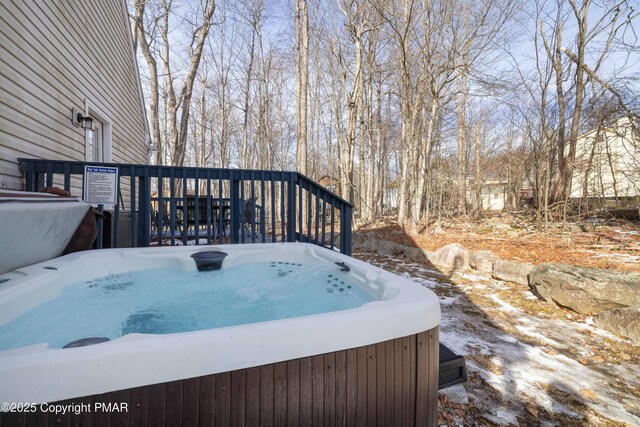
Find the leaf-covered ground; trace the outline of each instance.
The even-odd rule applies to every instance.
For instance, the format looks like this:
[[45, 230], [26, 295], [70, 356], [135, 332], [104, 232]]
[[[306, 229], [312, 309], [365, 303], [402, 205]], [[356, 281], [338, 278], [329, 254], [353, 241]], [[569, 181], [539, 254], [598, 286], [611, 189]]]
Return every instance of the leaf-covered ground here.
[[545, 262], [556, 262], [591, 267], [632, 271], [640, 271], [640, 223], [617, 220], [584, 222], [561, 224], [550, 224], [546, 232], [538, 232], [533, 224], [522, 218], [507, 215], [474, 221], [451, 220], [433, 224], [427, 228], [421, 227], [417, 235], [413, 236], [406, 233], [396, 224], [389, 221], [367, 225], [358, 231], [362, 233], [374, 233], [377, 238], [388, 240], [405, 245], [434, 251], [449, 243], [459, 243], [471, 250], [491, 250], [502, 258], [539, 264]]

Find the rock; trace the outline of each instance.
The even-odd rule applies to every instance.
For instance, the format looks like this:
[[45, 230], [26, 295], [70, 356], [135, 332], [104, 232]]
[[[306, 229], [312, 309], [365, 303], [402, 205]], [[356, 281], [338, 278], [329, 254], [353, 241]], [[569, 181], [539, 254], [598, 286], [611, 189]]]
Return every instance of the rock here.
[[406, 247], [404, 253], [407, 258], [413, 261], [418, 262], [423, 262], [428, 261], [431, 254], [429, 251], [420, 248]]
[[448, 402], [464, 405], [469, 404], [469, 397], [467, 392], [463, 384], [459, 384], [452, 386], [448, 387], [445, 391], [439, 392], [445, 396]]
[[493, 225], [494, 230], [501, 231], [511, 231], [512, 229], [513, 228], [509, 225], [504, 223], [495, 223], [495, 225]]
[[545, 300], [584, 314], [597, 313], [615, 308], [632, 307], [640, 307], [640, 273], [616, 271], [552, 263], [545, 263], [532, 270], [530, 274], [530, 285], [533, 291]]
[[437, 225], [432, 232], [432, 234], [438, 235], [445, 234], [445, 232], [441, 226], [439, 225]]
[[359, 250], [363, 242], [367, 240], [370, 237], [365, 234], [361, 232], [354, 232], [352, 235], [352, 248], [355, 250]]
[[429, 258], [432, 264], [443, 266], [460, 270], [466, 270], [469, 266], [469, 251], [461, 245], [454, 243], [444, 246], [432, 254]]
[[378, 254], [392, 256], [398, 256], [403, 254], [404, 250], [403, 246], [390, 241], [382, 240], [376, 240], [372, 244], [372, 249], [370, 250], [377, 252]]
[[365, 240], [360, 242], [356, 245], [353, 247], [358, 249], [357, 250], [361, 251], [370, 252], [376, 252], [378, 245], [378, 240], [372, 237], [370, 237]]
[[401, 245], [390, 241], [376, 239], [372, 234], [365, 236], [361, 235], [358, 239], [354, 239], [353, 247], [355, 251], [370, 252], [390, 256], [402, 256], [416, 262], [423, 262], [428, 261], [431, 254], [429, 251], [418, 248]]
[[482, 272], [491, 273], [493, 269], [493, 262], [500, 259], [496, 254], [491, 251], [485, 250], [481, 250], [471, 253], [469, 262], [470, 267], [478, 271]]
[[576, 233], [580, 233], [587, 232], [588, 230], [586, 226], [581, 224], [573, 224], [569, 226], [571, 232]]
[[493, 263], [492, 277], [497, 279], [516, 283], [524, 285], [529, 285], [528, 277], [529, 273], [535, 266], [530, 263], [505, 260], [495, 260]]
[[636, 345], [640, 345], [640, 308], [634, 307], [628, 308], [621, 308], [603, 311], [594, 317], [594, 323], [598, 326], [618, 336], [629, 339]]

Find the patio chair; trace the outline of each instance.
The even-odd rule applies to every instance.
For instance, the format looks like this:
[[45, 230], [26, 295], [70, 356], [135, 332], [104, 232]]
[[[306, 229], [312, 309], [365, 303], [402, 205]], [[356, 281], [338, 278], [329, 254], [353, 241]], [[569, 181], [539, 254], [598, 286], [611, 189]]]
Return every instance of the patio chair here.
[[[164, 239], [166, 235], [171, 229], [171, 219], [169, 214], [165, 212], [162, 217], [162, 232], [159, 228], [160, 223], [159, 216], [159, 212], [156, 210], [152, 210], [151, 215], [151, 236], [153, 239], [154, 235], [159, 239]], [[182, 225], [180, 219], [176, 217], [176, 228], [179, 232], [179, 234], [182, 234]], [[178, 217], [179, 215], [175, 215]]]
[[261, 233], [263, 230], [263, 225], [261, 222], [261, 218], [260, 214], [262, 207], [256, 203], [258, 196], [245, 200], [243, 218], [242, 223], [246, 234], [245, 235], [247, 239], [255, 238], [256, 240], [261, 238]]

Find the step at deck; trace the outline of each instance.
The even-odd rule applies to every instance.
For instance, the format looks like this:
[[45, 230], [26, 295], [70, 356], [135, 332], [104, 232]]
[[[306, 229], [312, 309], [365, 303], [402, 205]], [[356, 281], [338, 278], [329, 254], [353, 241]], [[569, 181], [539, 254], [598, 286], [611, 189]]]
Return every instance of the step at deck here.
[[467, 377], [466, 364], [463, 356], [457, 355], [451, 350], [441, 343], [439, 345], [439, 382], [438, 389], [441, 390], [456, 384], [462, 383], [467, 381]]

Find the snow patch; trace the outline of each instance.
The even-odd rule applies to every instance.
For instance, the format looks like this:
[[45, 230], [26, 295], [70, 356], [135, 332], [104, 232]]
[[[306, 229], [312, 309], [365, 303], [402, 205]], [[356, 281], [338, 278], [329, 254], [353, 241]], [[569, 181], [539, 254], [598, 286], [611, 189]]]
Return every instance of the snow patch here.
[[[482, 277], [484, 288], [480, 288], [474, 275], [455, 275], [451, 280], [454, 285], [433, 280], [433, 271], [421, 266], [411, 266], [411, 273], [406, 273], [407, 264], [402, 261], [395, 264], [385, 257], [387, 270], [401, 273], [424, 286], [435, 290], [447, 288], [447, 296], [441, 298], [442, 316], [440, 326], [441, 342], [458, 354], [465, 356], [469, 373], [477, 373], [498, 395], [499, 407], [492, 393], [472, 382], [459, 386], [466, 391], [466, 397], [475, 404], [490, 422], [505, 424], [518, 424], [517, 418], [525, 409], [526, 402], [550, 412], [580, 419], [585, 417], [561, 402], [554, 390], [572, 395], [584, 405], [610, 419], [632, 425], [640, 425], [640, 417], [629, 408], [640, 408], [640, 399], [630, 394], [612, 393], [611, 382], [621, 380], [633, 387], [640, 387], [640, 366], [625, 364], [581, 363], [576, 359], [589, 358], [603, 338], [624, 341], [594, 326], [592, 317], [581, 323], [573, 320], [551, 318], [543, 313], [532, 315], [512, 305], [495, 295], [488, 296], [498, 307], [475, 306], [462, 292], [489, 292], [492, 287], [505, 286], [503, 282]], [[517, 293], [532, 300], [537, 298], [528, 292]], [[549, 420], [540, 420], [542, 425], [549, 424]]]

